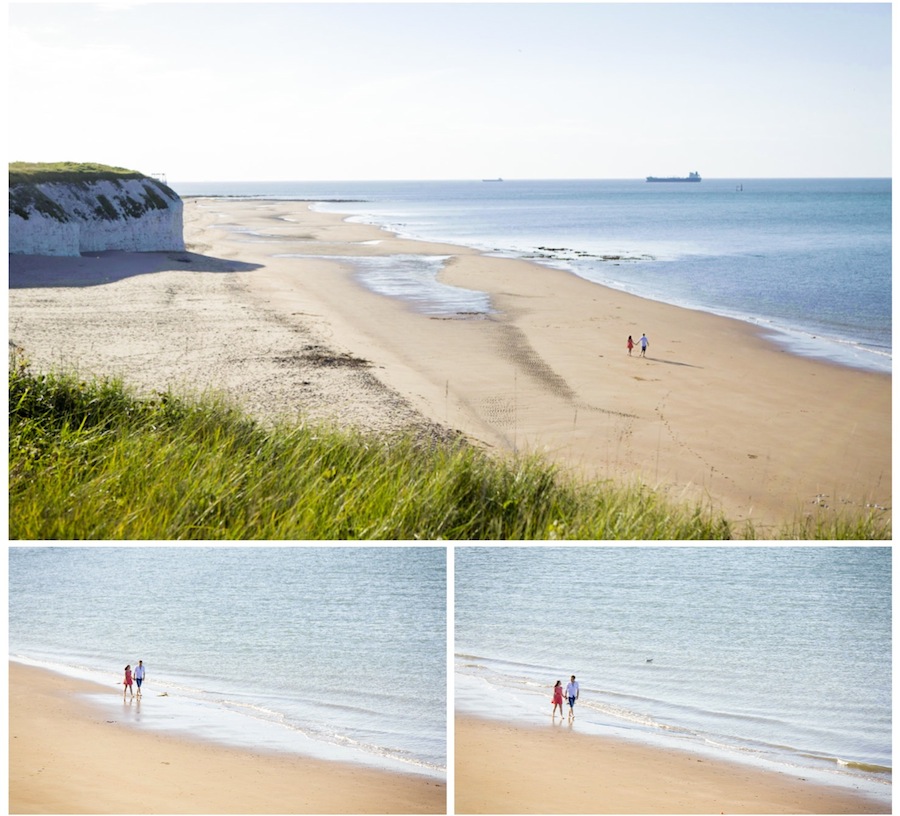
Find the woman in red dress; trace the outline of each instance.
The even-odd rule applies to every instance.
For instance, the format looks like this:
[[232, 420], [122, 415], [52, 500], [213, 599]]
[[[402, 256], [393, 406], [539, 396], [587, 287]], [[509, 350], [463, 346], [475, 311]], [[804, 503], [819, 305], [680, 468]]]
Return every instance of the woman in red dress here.
[[555, 685], [553, 691], [552, 703], [553, 703], [552, 717], [555, 717], [556, 711], [556, 707], [559, 706], [560, 717], [563, 717], [563, 689], [560, 681], [558, 680]]
[[132, 672], [131, 669], [130, 664], [125, 667], [125, 674], [123, 696], [123, 700], [129, 690], [131, 692], [131, 696], [134, 697], [133, 688]]

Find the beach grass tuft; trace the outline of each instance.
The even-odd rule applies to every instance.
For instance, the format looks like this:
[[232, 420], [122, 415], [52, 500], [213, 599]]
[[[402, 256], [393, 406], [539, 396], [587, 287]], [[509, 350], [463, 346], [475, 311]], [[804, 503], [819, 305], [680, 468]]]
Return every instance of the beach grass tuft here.
[[[552, 539], [715, 540], [752, 536], [752, 530], [738, 530], [724, 517], [700, 506], [678, 505], [643, 485], [620, 486], [602, 482], [578, 484], [537, 457], [498, 458], [465, 443], [427, 438], [412, 432], [384, 437], [319, 424], [261, 425], [221, 399], [206, 397], [191, 399], [161, 392], [153, 398], [137, 398], [117, 379], [83, 381], [69, 373], [34, 374], [20, 355], [12, 354], [9, 369], [9, 538], [14, 539], [448, 540], [548, 540]], [[853, 538], [890, 537], [890, 520], [872, 515], [842, 520], [839, 529], [817, 522], [790, 528], [784, 535], [835, 538], [840, 531]]]

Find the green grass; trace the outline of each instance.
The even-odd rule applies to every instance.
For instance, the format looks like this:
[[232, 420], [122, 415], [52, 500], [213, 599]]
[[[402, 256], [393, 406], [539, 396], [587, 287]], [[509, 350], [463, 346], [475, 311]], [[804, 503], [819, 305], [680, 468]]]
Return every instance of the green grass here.
[[97, 218], [110, 221], [119, 220], [125, 216], [137, 219], [149, 211], [167, 209], [171, 202], [179, 199], [176, 193], [161, 181], [129, 169], [93, 163], [77, 163], [67, 162], [43, 163], [11, 162], [9, 166], [9, 211], [28, 221], [33, 211], [63, 223], [70, 221], [70, 216], [56, 200], [41, 189], [38, 185], [51, 182], [87, 189], [94, 183], [100, 181], [113, 181], [121, 188], [124, 181], [139, 180], [143, 189], [140, 200], [124, 194], [115, 196], [122, 210], [122, 214], [106, 196], [101, 194], [96, 196], [97, 205], [94, 212]]
[[142, 179], [145, 175], [133, 170], [94, 163], [56, 162], [10, 162], [9, 167], [9, 185], [25, 183], [62, 182], [71, 182], [107, 180]]
[[[726, 519], [702, 508], [672, 505], [647, 487], [576, 484], [537, 458], [499, 459], [463, 443], [425, 441], [411, 434], [382, 438], [316, 425], [264, 427], [218, 399], [180, 399], [164, 393], [153, 399], [138, 399], [116, 380], [82, 382], [70, 374], [34, 374], [22, 359], [14, 355], [10, 364], [9, 407], [9, 535], [11, 539], [341, 539], [728, 539], [736, 533]], [[846, 524], [853, 538], [890, 537], [889, 522], [872, 516]], [[834, 538], [834, 527], [800, 527], [785, 532]]]

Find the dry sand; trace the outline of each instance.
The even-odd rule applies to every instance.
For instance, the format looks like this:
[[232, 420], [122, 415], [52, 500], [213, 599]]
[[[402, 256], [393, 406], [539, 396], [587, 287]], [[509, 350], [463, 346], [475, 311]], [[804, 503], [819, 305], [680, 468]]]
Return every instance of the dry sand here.
[[36, 668], [10, 662], [9, 733], [9, 813], [167, 813], [171, 814], [280, 813], [338, 814], [446, 813], [446, 783], [422, 776], [394, 774], [355, 765], [237, 749], [143, 730], [115, 721], [79, 696], [106, 691], [119, 697], [119, 690], [68, 678]]
[[[752, 520], [759, 530], [809, 514], [864, 510], [869, 505], [889, 506], [891, 493], [891, 378], [795, 356], [761, 338], [749, 324], [644, 300], [529, 262], [486, 256], [467, 248], [412, 241], [289, 201], [193, 199], [185, 203], [187, 253], [111, 254], [73, 259], [10, 256], [10, 337], [36, 365], [75, 368], [84, 373], [117, 374], [145, 390], [222, 390], [261, 417], [305, 415], [378, 430], [442, 424], [495, 451], [535, 451], [587, 478], [640, 480], [673, 496], [720, 507], [733, 521]], [[399, 253], [447, 256], [441, 281], [490, 293], [494, 311], [487, 316], [430, 317], [358, 285], [348, 257]], [[647, 332], [651, 342], [648, 358], [626, 355], [625, 338]]]
[[816, 784], [778, 773], [612, 739], [583, 735], [563, 724], [533, 728], [457, 715], [455, 726], [455, 812], [459, 814], [494, 813], [585, 814], [743, 813], [772, 814], [890, 813], [889, 791], [883, 803], [846, 789]]

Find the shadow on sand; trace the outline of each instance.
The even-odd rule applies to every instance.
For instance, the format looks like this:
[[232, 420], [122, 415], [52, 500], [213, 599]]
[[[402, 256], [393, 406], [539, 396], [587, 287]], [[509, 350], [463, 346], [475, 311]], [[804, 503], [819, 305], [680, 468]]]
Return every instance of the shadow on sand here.
[[259, 269], [261, 265], [213, 257], [185, 251], [149, 252], [106, 251], [89, 253], [76, 257], [64, 257], [9, 254], [9, 289], [95, 286], [114, 282], [139, 275], [168, 271], [223, 272], [244, 272]]
[[705, 368], [702, 366], [676, 361], [650, 357], [649, 356], [643, 359], [653, 362], [676, 366], [697, 368], [700, 369]]

